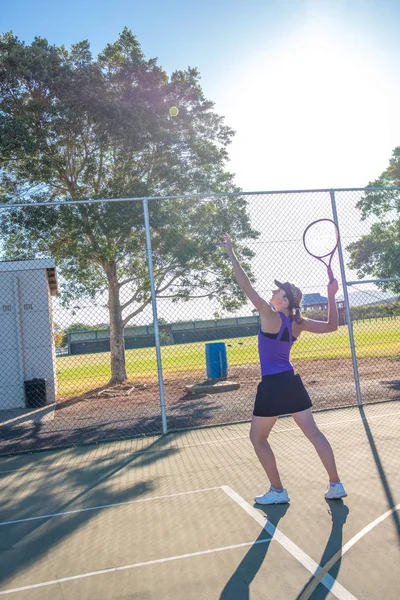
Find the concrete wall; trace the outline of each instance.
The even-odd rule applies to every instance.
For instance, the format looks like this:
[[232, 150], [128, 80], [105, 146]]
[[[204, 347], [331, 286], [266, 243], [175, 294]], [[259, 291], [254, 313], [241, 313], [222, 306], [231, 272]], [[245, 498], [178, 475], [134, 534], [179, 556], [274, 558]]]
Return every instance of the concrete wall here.
[[57, 390], [55, 352], [51, 311], [51, 299], [46, 269], [33, 269], [19, 270], [0, 271], [0, 363], [1, 367], [0, 384], [0, 409], [25, 408], [24, 381], [36, 378], [47, 379], [47, 403], [55, 402]]

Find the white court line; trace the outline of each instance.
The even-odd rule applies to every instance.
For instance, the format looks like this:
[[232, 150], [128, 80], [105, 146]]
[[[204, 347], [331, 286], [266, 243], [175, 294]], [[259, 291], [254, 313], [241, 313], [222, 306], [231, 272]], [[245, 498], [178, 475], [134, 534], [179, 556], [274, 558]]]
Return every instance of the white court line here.
[[[271, 523], [262, 516], [260, 512], [253, 507], [228, 486], [221, 486], [222, 490], [243, 509], [259, 524], [301, 564], [313, 575], [317, 574], [322, 568], [309, 556], [299, 547]], [[339, 600], [357, 600], [355, 596], [350, 593], [346, 588], [339, 583], [330, 575], [326, 573], [319, 582], [325, 587]]]
[[347, 542], [343, 546], [341, 551], [342, 555], [348, 551], [352, 546], [368, 533], [376, 526], [396, 511], [400, 510], [400, 503], [396, 505], [396, 506], [384, 513], [376, 519], [366, 526], [363, 529]]
[[156, 500], [192, 494], [201, 493], [208, 491], [221, 490], [220, 486], [208, 488], [160, 496], [140, 499], [119, 503], [90, 507], [68, 511], [56, 513], [21, 519], [3, 522], [0, 522], [0, 526], [3, 526], [32, 521], [48, 519], [68, 515], [81, 513], [90, 511], [99, 510], [117, 507], [124, 506]]
[[400, 504], [397, 504], [395, 507], [389, 510], [364, 527], [362, 530], [355, 535], [347, 542], [343, 546], [340, 550], [335, 553], [316, 576], [314, 580], [306, 587], [299, 600], [308, 600], [318, 585], [323, 574], [329, 571], [337, 561], [343, 557], [346, 552], [375, 527], [396, 511], [400, 509]]
[[279, 530], [248, 503], [228, 486], [219, 486], [221, 487], [208, 488], [186, 492], [137, 500], [125, 503], [95, 507], [29, 519], [24, 520], [31, 520], [81, 512], [159, 499], [181, 496], [208, 491], [222, 490], [243, 509], [273, 537], [267, 539], [227, 546], [181, 555], [105, 569], [30, 585], [1, 591], [0, 595], [5, 595], [53, 585], [94, 576], [156, 564], [218, 552], [273, 541], [277, 541], [297, 560], [318, 579], [316, 585], [312, 582], [305, 592], [313, 586], [313, 590], [319, 582], [326, 587], [338, 600], [358, 600], [351, 593], [326, 572], [322, 575], [325, 570], [329, 570], [336, 560], [351, 548], [355, 543], [396, 510], [400, 510], [400, 504], [377, 518], [347, 542], [340, 551], [333, 556], [323, 569], [310, 557]]
[[[155, 454], [164, 452], [168, 450], [176, 449], [178, 450], [207, 445], [223, 443], [241, 439], [246, 439], [250, 436], [246, 435], [235, 436], [191, 444], [173, 445], [160, 449], [150, 450], [146, 449], [137, 451], [133, 450], [126, 453], [128, 455]], [[23, 467], [16, 469], [0, 470], [0, 474], [5, 473], [46, 470], [57, 469], [64, 472], [64, 467], [55, 465], [34, 465], [36, 466]], [[345, 423], [360, 422], [360, 417], [354, 418], [342, 419], [317, 425], [323, 429], [332, 426], [340, 425]], [[400, 416], [400, 411], [390, 413], [386, 413], [382, 415], [374, 415], [366, 417], [369, 420], [374, 420], [392, 416]], [[288, 427], [280, 429], [273, 429], [272, 434], [274, 435], [291, 431], [300, 431], [298, 426]], [[111, 456], [103, 461], [120, 460], [121, 457], [115, 456]], [[89, 458], [83, 462], [90, 462], [93, 460]], [[314, 417], [320, 413], [313, 413]], [[64, 451], [68, 452], [72, 449], [67, 449]], [[223, 425], [232, 427], [233, 425]], [[243, 421], [243, 425], [247, 423]], [[123, 459], [127, 459], [126, 455]], [[2, 458], [0, 454], [0, 460]]]
[[44, 582], [6, 590], [0, 592], [0, 596], [44, 587], [62, 583], [70, 581], [82, 579], [109, 573], [121, 571], [152, 565], [188, 558], [220, 552], [233, 549], [251, 546], [258, 544], [268, 543], [273, 541], [271, 537], [267, 539], [259, 540], [222, 547], [175, 556], [127, 565], [105, 569], [57, 579]]

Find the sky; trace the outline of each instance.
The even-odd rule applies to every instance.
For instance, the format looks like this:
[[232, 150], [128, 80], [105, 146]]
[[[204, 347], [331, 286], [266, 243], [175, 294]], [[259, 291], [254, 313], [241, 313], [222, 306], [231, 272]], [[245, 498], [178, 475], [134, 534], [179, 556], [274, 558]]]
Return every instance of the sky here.
[[[215, 109], [237, 133], [229, 149], [230, 161], [227, 168], [235, 174], [235, 182], [245, 191], [362, 187], [377, 178], [387, 166], [393, 149], [400, 144], [400, 73], [400, 2], [393, 0], [212, 0], [171, 0], [167, 2], [160, 0], [79, 0], [19, 0], [15, 2], [0, 0], [0, 32], [12, 31], [23, 41], [30, 43], [35, 36], [46, 37], [50, 43], [67, 46], [88, 38], [94, 56], [115, 39], [126, 25], [138, 38], [146, 58], [157, 57], [160, 65], [169, 73], [190, 66], [199, 68], [204, 95], [215, 103]], [[256, 273], [259, 279], [267, 281], [261, 267]], [[160, 315], [171, 321], [171, 314]]]
[[137, 37], [147, 58], [158, 57], [159, 63], [168, 73], [194, 65], [201, 71], [203, 89], [207, 98], [215, 102], [215, 109], [237, 133], [230, 149], [229, 169], [236, 174], [236, 182], [244, 191], [365, 186], [386, 168], [392, 151], [400, 142], [400, 122], [398, 115], [400, 84], [398, 69], [400, 62], [400, 3], [396, 0], [212, 0], [191, 0], [129, 0], [97, 1], [21, 0], [11, 2], [0, 0], [1, 32], [12, 30], [21, 40], [30, 43], [35, 36], [46, 37], [51, 43], [68, 46], [83, 39], [89, 39], [94, 56], [117, 37], [126, 25]]

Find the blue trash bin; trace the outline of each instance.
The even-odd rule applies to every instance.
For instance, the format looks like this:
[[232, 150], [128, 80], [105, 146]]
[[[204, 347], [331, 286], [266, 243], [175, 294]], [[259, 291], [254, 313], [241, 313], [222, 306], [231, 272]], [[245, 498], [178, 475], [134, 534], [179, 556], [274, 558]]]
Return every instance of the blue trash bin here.
[[226, 345], [225, 343], [210, 343], [205, 345], [206, 353], [206, 363], [207, 377], [210, 379], [214, 379], [227, 377], [228, 373], [228, 369]]

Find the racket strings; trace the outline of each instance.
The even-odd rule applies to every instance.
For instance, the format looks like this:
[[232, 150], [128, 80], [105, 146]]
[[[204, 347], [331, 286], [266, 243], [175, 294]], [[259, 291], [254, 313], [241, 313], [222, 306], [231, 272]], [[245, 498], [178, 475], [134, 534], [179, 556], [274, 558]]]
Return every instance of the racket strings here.
[[328, 256], [335, 250], [338, 240], [338, 233], [334, 221], [324, 220], [323, 221], [317, 222], [311, 225], [306, 231], [304, 235], [304, 244], [308, 252], [314, 256], [320, 258]]

